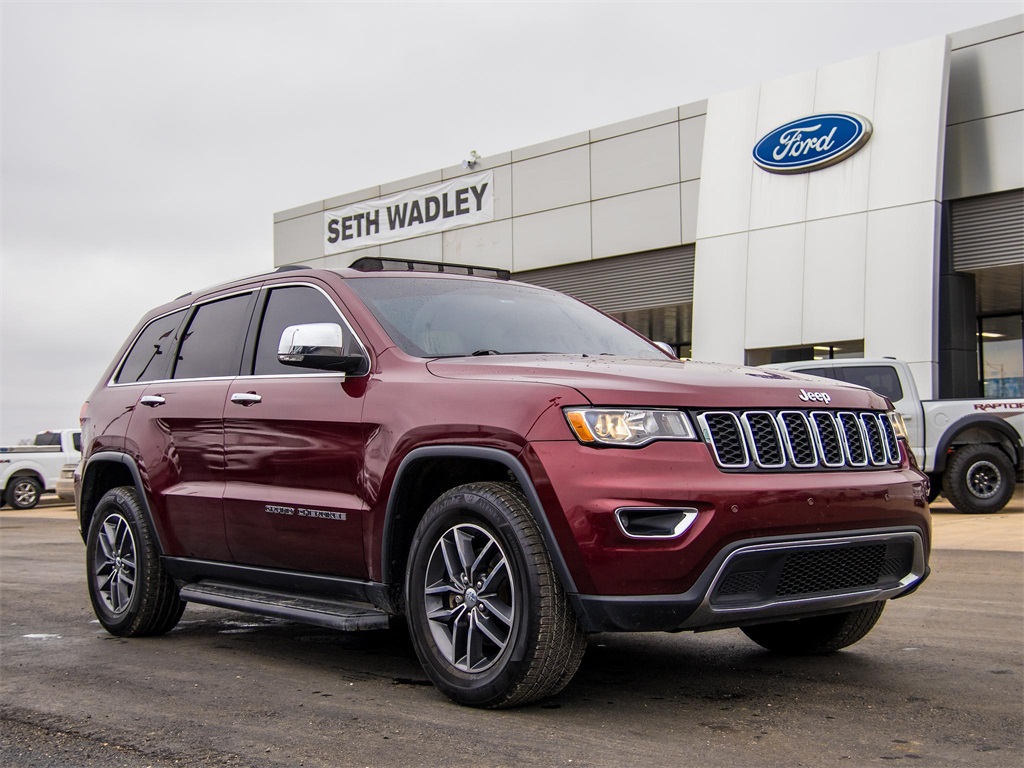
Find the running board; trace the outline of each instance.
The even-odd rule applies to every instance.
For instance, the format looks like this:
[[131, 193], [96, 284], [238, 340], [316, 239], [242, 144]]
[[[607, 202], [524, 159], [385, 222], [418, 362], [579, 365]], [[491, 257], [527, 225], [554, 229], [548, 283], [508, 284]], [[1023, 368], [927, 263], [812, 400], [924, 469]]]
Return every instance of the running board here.
[[367, 604], [319, 596], [303, 595], [207, 580], [185, 585], [180, 590], [180, 598], [185, 601], [259, 614], [346, 631], [389, 628], [389, 615]]

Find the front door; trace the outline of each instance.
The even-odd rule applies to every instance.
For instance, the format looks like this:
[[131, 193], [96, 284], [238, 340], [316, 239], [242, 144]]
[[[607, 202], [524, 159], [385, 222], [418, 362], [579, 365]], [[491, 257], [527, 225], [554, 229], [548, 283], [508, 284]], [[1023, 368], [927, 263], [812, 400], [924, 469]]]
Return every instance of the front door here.
[[224, 417], [226, 454], [225, 518], [229, 547], [237, 564], [365, 579], [366, 575], [362, 538], [365, 509], [361, 478], [365, 437], [361, 423], [365, 379], [284, 365], [276, 357], [282, 331], [289, 326], [310, 323], [336, 323], [342, 325], [347, 336], [352, 334], [333, 301], [321, 290], [311, 285], [289, 285], [269, 288], [259, 325], [251, 375], [236, 378], [229, 387]]

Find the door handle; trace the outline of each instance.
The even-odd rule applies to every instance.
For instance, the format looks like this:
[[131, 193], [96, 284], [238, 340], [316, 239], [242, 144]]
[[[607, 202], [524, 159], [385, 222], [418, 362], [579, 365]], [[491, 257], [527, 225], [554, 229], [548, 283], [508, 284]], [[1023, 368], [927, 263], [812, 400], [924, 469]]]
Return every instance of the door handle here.
[[165, 404], [166, 400], [164, 397], [157, 395], [145, 395], [140, 398], [140, 403], [143, 405], [154, 408], [159, 406]]
[[252, 392], [246, 393], [235, 393], [231, 395], [230, 400], [232, 403], [248, 407], [259, 403], [263, 400], [261, 396]]

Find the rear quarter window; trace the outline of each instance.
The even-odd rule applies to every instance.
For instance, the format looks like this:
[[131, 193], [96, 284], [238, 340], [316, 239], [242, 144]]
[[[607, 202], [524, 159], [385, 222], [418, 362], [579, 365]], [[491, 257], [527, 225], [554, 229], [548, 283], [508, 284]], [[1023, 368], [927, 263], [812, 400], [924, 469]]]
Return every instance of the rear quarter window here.
[[894, 403], [903, 399], [904, 395], [896, 369], [891, 366], [883, 365], [879, 366], [854, 366], [843, 368], [838, 368], [846, 382], [866, 387], [886, 397]]
[[142, 331], [133, 345], [115, 377], [116, 383], [134, 383], [166, 378], [170, 364], [176, 333], [185, 315], [184, 309], [151, 321]]

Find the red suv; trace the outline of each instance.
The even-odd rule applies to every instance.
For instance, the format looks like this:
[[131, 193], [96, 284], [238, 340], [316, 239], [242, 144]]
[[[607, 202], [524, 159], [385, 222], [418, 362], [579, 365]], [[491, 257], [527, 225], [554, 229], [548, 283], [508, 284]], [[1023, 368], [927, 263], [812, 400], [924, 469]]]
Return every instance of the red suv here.
[[783, 372], [683, 362], [615, 320], [565, 295], [513, 281], [491, 269], [368, 259], [342, 271], [287, 268], [180, 297], [146, 315], [118, 353], [83, 409], [84, 465], [76, 491], [91, 600], [102, 625], [121, 637], [165, 633], [175, 626], [187, 602], [204, 603], [348, 630], [388, 626], [389, 616], [404, 616], [423, 668], [440, 689], [458, 703], [487, 707], [519, 705], [554, 694], [568, 684], [580, 662], [589, 632], [739, 628], [763, 647], [786, 653], [825, 653], [858, 641], [874, 626], [887, 600], [913, 592], [927, 575], [930, 538], [927, 480], [912, 463], [899, 417], [885, 399], [861, 387]]

